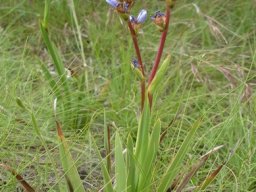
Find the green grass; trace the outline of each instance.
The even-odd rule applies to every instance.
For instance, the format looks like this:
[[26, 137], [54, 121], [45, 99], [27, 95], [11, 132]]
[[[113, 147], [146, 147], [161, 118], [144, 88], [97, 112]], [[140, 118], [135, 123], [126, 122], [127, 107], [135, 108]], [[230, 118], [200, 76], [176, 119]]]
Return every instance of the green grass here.
[[[192, 179], [190, 186], [198, 184], [219, 165], [228, 161], [217, 177], [206, 191], [256, 191], [256, 148], [255, 111], [256, 33], [255, 29], [256, 5], [255, 1], [232, 0], [192, 1], [200, 8], [201, 14], [197, 13], [194, 5], [188, 0], [179, 0], [172, 14], [169, 34], [166, 43], [165, 54], [170, 53], [173, 58], [164, 84], [167, 89], [161, 89], [154, 108], [153, 120], [160, 116], [163, 131], [167, 129], [158, 157], [156, 175], [165, 172], [169, 163], [177, 152], [193, 123], [203, 114], [204, 118], [183, 164], [187, 165], [180, 171], [186, 171], [190, 165], [194, 164], [200, 156], [218, 145], [224, 145], [223, 149], [212, 155], [204, 166]], [[71, 83], [74, 88], [71, 94], [73, 105], [70, 111], [61, 107], [57, 111], [59, 120], [63, 123], [63, 131], [70, 145], [71, 152], [80, 173], [85, 172], [84, 185], [91, 191], [97, 191], [102, 187], [103, 179], [100, 175], [100, 161], [90, 136], [89, 132], [93, 135], [101, 153], [103, 153], [104, 111], [106, 116], [106, 124], [111, 128], [112, 136], [117, 129], [123, 142], [130, 133], [135, 138], [140, 97], [139, 82], [130, 67], [130, 60], [135, 55], [127, 27], [121, 24], [117, 15], [111, 11], [105, 1], [75, 1], [76, 14], [80, 25], [88, 76], [88, 87], [80, 90], [78, 83], [83, 72], [82, 68], [83, 62], [75, 24], [72, 19], [72, 15], [65, 0], [50, 2], [49, 21], [49, 35], [61, 53], [64, 65], [78, 72], [78, 79], [74, 78]], [[41, 62], [46, 65], [52, 62], [50, 57], [47, 53], [40, 32], [39, 23], [43, 18], [44, 1], [6, 1], [0, 0], [0, 130], [0, 161], [9, 165], [24, 176], [27, 181], [38, 190], [59, 190], [58, 185], [63, 186], [65, 179], [59, 160], [58, 144], [54, 122], [53, 103], [54, 96], [40, 66]], [[148, 19], [139, 38], [143, 57], [147, 74], [151, 68], [158, 43], [160, 33]], [[19, 185], [13, 176], [4, 170], [0, 170], [0, 191], [14, 191]], [[162, 8], [164, 3], [160, 1], [137, 1], [133, 15], [137, 15], [139, 8], [143, 6], [151, 13]], [[241, 102], [247, 84], [253, 90], [248, 102]], [[83, 119], [79, 126], [67, 114], [76, 111]], [[30, 111], [34, 114], [43, 139], [39, 138], [32, 122]], [[20, 107], [15, 101], [19, 97], [30, 112]], [[191, 69], [191, 64], [197, 69], [197, 73]], [[115, 142], [114, 136], [111, 140], [113, 146]], [[225, 67], [225, 74], [221, 67]]]

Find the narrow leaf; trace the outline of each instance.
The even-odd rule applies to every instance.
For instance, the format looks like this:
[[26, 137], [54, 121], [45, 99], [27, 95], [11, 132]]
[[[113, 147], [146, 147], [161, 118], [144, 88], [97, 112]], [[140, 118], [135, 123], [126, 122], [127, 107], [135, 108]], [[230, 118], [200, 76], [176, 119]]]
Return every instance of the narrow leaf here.
[[47, 30], [41, 21], [40, 26], [41, 33], [44, 41], [44, 42], [47, 47], [47, 49], [52, 58], [53, 62], [54, 65], [58, 73], [61, 83], [63, 85], [65, 92], [65, 94], [68, 98], [69, 96], [69, 87], [67, 82], [67, 78], [63, 62], [62, 61], [57, 49], [53, 43], [51, 41], [49, 37], [49, 35]]
[[204, 181], [195, 191], [203, 190], [206, 189], [206, 188], [216, 177], [225, 164], [225, 163], [221, 165], [207, 177]]
[[16, 103], [19, 104], [17, 105], [23, 109], [27, 110], [27, 109], [22, 101], [18, 96], [16, 99]]
[[45, 0], [44, 16], [43, 23], [44, 27], [47, 28], [48, 27], [49, 13], [49, 0]]
[[104, 160], [101, 155], [99, 150], [98, 149], [96, 144], [95, 141], [91, 135], [90, 136], [91, 140], [92, 139], [94, 147], [95, 147], [98, 157], [101, 161], [100, 166], [101, 164], [101, 169], [104, 181], [104, 188], [103, 186], [104, 192], [114, 192], [113, 186], [112, 184], [112, 180], [107, 169], [106, 165], [104, 164]]
[[161, 123], [158, 119], [152, 131], [150, 139], [147, 153], [145, 157], [144, 158], [142, 166], [143, 166], [142, 174], [140, 175], [139, 184], [139, 190], [152, 191], [151, 188], [152, 176], [154, 165], [154, 164], [159, 146], [160, 142]]
[[115, 167], [116, 191], [120, 192], [125, 190], [127, 188], [126, 183], [127, 176], [126, 172], [126, 168], [124, 158], [123, 152], [122, 145], [120, 137], [118, 133], [116, 133], [115, 140]]
[[59, 99], [61, 98], [61, 94], [60, 89], [50, 73], [48, 68], [46, 67], [44, 63], [40, 63], [41, 68], [44, 74], [46, 80], [48, 81], [51, 88], [53, 92], [58, 98]]
[[162, 81], [163, 81], [165, 76], [164, 76], [168, 68], [171, 58], [171, 57], [172, 56], [168, 55], [159, 68], [154, 78], [150, 84], [148, 88], [148, 92], [151, 94], [152, 94], [162, 85]]
[[145, 105], [140, 118], [138, 130], [136, 142], [135, 154], [135, 158], [137, 159], [139, 164], [141, 165], [143, 157], [144, 159], [145, 157], [145, 153], [147, 152], [149, 132], [149, 128], [151, 120], [151, 116], [150, 111], [148, 99], [145, 100]]
[[173, 180], [177, 174], [185, 156], [193, 139], [196, 132], [202, 121], [202, 119], [199, 119], [194, 123], [192, 127], [182, 144], [182, 145], [168, 168], [164, 175], [160, 181], [160, 184], [157, 191], [159, 192], [163, 192], [167, 190], [169, 188], [170, 182], [171, 184]]
[[106, 152], [107, 168], [107, 169], [110, 174], [111, 166], [111, 154], [110, 156], [111, 151], [111, 147], [110, 138], [111, 140], [110, 136], [111, 138], [110, 132], [110, 128], [111, 127], [107, 126], [106, 119], [106, 114], [104, 110], [104, 147]]
[[183, 180], [177, 189], [176, 192], [181, 192], [185, 187], [193, 176], [205, 163], [211, 154], [217, 151], [223, 147], [223, 145], [219, 145], [221, 146], [218, 146], [214, 148], [201, 157], [198, 162], [194, 165], [192, 167], [188, 174], [186, 174]]
[[[85, 192], [82, 181], [81, 180], [73, 159], [69, 150], [68, 145], [64, 136], [62, 130], [60, 123], [57, 121], [56, 121], [58, 137], [60, 142], [59, 148], [60, 150], [60, 155], [62, 166], [64, 170], [66, 175], [65, 176], [69, 185], [69, 189], [70, 188], [74, 189], [74, 191], [79, 192]], [[70, 186], [71, 185], [73, 186]]]
[[126, 156], [127, 166], [127, 192], [134, 192], [135, 190], [136, 181], [135, 180], [135, 162], [133, 148], [134, 145], [133, 142], [132, 138], [129, 134], [127, 144], [127, 152]]
[[193, 166], [191, 170], [190, 170], [188, 174], [186, 174], [183, 180], [177, 189], [176, 192], [182, 192], [182, 191], [188, 183], [192, 177], [205, 163], [209, 156], [205, 156], [205, 157], [201, 159], [194, 165]]

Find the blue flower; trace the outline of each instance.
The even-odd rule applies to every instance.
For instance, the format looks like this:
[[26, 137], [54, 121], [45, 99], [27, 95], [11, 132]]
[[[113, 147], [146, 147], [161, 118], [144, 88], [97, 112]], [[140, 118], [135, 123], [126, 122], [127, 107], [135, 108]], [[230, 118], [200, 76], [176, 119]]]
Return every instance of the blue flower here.
[[139, 14], [137, 18], [137, 22], [140, 23], [144, 23], [147, 17], [147, 11], [144, 9], [142, 9]]
[[131, 15], [129, 18], [131, 20], [129, 21], [135, 24], [140, 24], [145, 22], [147, 17], [147, 11], [144, 9], [142, 9], [138, 15], [136, 19], [134, 16]]
[[106, 0], [107, 3], [114, 8], [117, 8], [118, 7], [120, 3], [116, 0]]

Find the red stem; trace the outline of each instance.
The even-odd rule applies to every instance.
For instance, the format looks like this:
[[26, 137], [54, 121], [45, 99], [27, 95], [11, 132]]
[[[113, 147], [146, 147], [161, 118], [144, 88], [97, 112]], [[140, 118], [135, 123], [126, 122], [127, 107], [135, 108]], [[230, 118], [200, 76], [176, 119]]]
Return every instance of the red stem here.
[[[161, 59], [167, 35], [169, 26], [170, 16], [171, 15], [170, 6], [167, 5], [166, 8], [166, 23], [164, 31], [162, 33], [158, 50], [154, 63], [153, 67], [150, 74], [148, 81], [148, 86], [150, 85], [155, 76]], [[149, 103], [150, 108], [152, 108], [152, 105], [153, 95], [149, 94], [148, 93]]]
[[144, 67], [143, 65], [141, 56], [140, 51], [138, 44], [137, 36], [135, 31], [130, 21], [128, 21], [128, 25], [132, 38], [133, 42], [137, 57], [139, 65], [140, 65], [141, 69], [143, 75], [145, 75], [144, 71]]
[[[143, 65], [141, 56], [140, 51], [138, 44], [138, 42], [136, 32], [135, 32], [133, 27], [130, 21], [128, 21], [128, 25], [132, 38], [134, 46], [138, 61], [139, 65], [141, 69], [141, 71], [143, 75], [144, 76], [145, 76], [144, 67]], [[145, 98], [145, 80], [141, 80], [141, 111], [143, 110]]]
[[154, 78], [158, 68], [161, 58], [163, 51], [164, 46], [166, 39], [167, 34], [169, 26], [170, 14], [171, 16], [170, 8], [168, 5], [166, 8], [166, 25], [164, 31], [162, 33], [159, 46], [157, 54], [155, 60], [154, 64], [149, 77], [148, 83], [150, 86], [150, 84]]

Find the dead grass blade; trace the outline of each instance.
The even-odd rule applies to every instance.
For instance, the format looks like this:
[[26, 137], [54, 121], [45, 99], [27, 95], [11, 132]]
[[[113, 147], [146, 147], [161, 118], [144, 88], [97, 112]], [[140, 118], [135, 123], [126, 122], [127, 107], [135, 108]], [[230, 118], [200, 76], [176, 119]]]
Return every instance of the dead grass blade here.
[[197, 82], [202, 83], [203, 81], [203, 80], [199, 72], [197, 67], [195, 66], [197, 65], [191, 64], [191, 71], [193, 74]]
[[209, 156], [223, 147], [223, 145], [219, 145], [221, 146], [218, 146], [207, 152], [207, 153], [200, 157], [199, 161], [194, 165], [192, 167], [188, 174], [186, 174], [176, 191], [179, 192], [181, 192], [183, 190], [190, 180], [194, 175], [205, 163], [209, 157]]
[[212, 154], [220, 149], [224, 147], [224, 145], [220, 145], [216, 147], [215, 147], [199, 158], [201, 159], [205, 157], [206, 156], [208, 156]]
[[231, 70], [226, 68], [222, 66], [221, 66], [217, 68], [225, 77], [230, 83], [231, 87], [231, 88], [235, 88], [237, 85], [237, 81], [236, 79], [231, 72]]
[[0, 163], [0, 166], [4, 168], [6, 170], [12, 173], [20, 183], [26, 192], [35, 192], [34, 188], [29, 185], [23, 178], [20, 174], [17, 173], [14, 169], [7, 165], [2, 163]]
[[226, 162], [221, 165], [215, 170], [207, 177], [206, 178], [201, 185], [198, 185], [200, 186], [196, 188], [195, 192], [197, 191], [206, 189], [206, 188], [216, 177], [220, 171], [226, 163]]
[[245, 89], [244, 87], [243, 93], [241, 99], [242, 102], [248, 102], [250, 99], [253, 93], [253, 90], [251, 85], [249, 84], [245, 84]]
[[183, 180], [179, 186], [176, 191], [179, 192], [181, 192], [185, 187], [196, 172], [204, 165], [207, 160], [209, 156], [205, 156], [205, 157], [201, 159], [194, 165], [192, 167], [191, 171], [187, 174], [185, 176]]
[[216, 40], [220, 42], [225, 42], [223, 43], [228, 44], [228, 41], [227, 40], [221, 31], [218, 25], [218, 24], [213, 18], [206, 15], [204, 15], [209, 28], [211, 33], [215, 38]]

